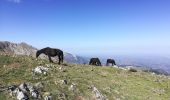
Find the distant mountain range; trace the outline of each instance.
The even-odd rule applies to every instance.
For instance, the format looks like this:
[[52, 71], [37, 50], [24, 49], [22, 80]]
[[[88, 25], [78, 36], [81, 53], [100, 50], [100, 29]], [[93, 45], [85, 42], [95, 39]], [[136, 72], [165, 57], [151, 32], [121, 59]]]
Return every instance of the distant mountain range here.
[[160, 72], [160, 73], [163, 72], [166, 74], [170, 74], [170, 58], [158, 56], [143, 55], [141, 56], [127, 56], [121, 57], [123, 56], [117, 56], [115, 57], [117, 61], [118, 64], [121, 65], [129, 65], [136, 66], [148, 69], [152, 71], [157, 73]]
[[[170, 74], [170, 58], [163, 57], [157, 56], [141, 56], [137, 55], [139, 56], [113, 56], [113, 60], [114, 58], [118, 66], [124, 67], [127, 66], [134, 66], [149, 70], [150, 71], [157, 73]], [[35, 57], [35, 54], [38, 49], [28, 44], [23, 42], [21, 43], [13, 43], [6, 41], [0, 41], [0, 51], [4, 53], [20, 55], [26, 55]], [[64, 61], [69, 63], [84, 64], [88, 64], [90, 58], [71, 54], [71, 53], [64, 52]], [[99, 58], [104, 66], [106, 63], [106, 57]], [[47, 59], [47, 56], [43, 55], [40, 55], [40, 58], [45, 59]], [[56, 57], [52, 59], [55, 60], [59, 59]]]

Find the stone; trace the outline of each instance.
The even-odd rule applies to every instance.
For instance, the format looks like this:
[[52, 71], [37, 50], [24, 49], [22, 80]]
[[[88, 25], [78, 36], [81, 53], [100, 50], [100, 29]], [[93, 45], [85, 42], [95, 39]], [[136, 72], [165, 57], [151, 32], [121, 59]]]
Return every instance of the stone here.
[[95, 95], [95, 99], [98, 100], [106, 100], [106, 99], [100, 92], [96, 87], [93, 87], [93, 91], [91, 92]]
[[76, 90], [76, 84], [74, 83], [73, 82], [69, 88], [69, 90], [75, 92]]

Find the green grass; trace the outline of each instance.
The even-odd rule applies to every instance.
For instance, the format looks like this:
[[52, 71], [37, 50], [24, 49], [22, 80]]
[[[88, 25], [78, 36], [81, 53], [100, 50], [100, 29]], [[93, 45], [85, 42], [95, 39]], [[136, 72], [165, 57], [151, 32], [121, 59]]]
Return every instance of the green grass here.
[[[161, 77], [157, 75], [153, 75], [150, 73], [140, 71], [136, 72], [131, 72], [115, 68], [107, 67], [99, 67], [93, 66], [95, 71], [91, 71], [91, 66], [87, 65], [65, 64], [64, 65], [52, 64], [51, 69], [48, 73], [47, 75], [37, 75], [33, 76], [32, 71], [32, 69], [41, 64], [41, 65], [50, 64], [48, 61], [44, 60], [38, 60], [38, 61], [31, 57], [25, 56], [18, 56], [14, 57], [2, 55], [0, 57], [0, 85], [5, 86], [14, 84], [17, 85], [26, 82], [34, 83], [41, 82], [45, 85], [44, 86], [43, 92], [46, 92], [51, 91], [52, 94], [55, 100], [57, 100], [59, 94], [64, 93], [68, 96], [65, 97], [69, 100], [73, 100], [78, 96], [80, 96], [84, 98], [84, 99], [91, 100], [93, 96], [92, 91], [89, 87], [93, 86], [97, 87], [100, 92], [106, 97], [110, 100], [118, 99], [119, 98], [122, 100], [166, 100], [170, 99], [170, 81], [169, 77]], [[12, 100], [6, 92], [0, 92], [0, 100]], [[68, 89], [72, 83], [75, 83], [77, 87], [75, 92], [73, 92]], [[68, 84], [64, 85], [60, 84], [56, 84], [57, 81], [64, 80], [65, 78], [68, 82]], [[66, 70], [63, 72], [58, 68], [62, 66]]]

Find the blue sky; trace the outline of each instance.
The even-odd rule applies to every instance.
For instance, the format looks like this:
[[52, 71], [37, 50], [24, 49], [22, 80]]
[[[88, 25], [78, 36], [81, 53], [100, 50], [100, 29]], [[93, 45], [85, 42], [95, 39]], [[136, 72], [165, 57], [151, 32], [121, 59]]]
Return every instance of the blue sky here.
[[82, 55], [134, 55], [144, 54], [161, 55], [170, 55], [170, 0], [0, 0], [0, 41], [25, 42], [30, 44], [40, 49], [48, 46], [61, 49], [67, 52]]

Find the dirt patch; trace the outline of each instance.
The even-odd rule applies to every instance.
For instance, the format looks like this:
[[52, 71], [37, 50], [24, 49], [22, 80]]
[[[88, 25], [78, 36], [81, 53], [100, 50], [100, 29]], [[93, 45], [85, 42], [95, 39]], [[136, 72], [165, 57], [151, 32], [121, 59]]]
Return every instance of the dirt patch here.
[[8, 68], [12, 69], [16, 69], [20, 68], [21, 64], [20, 66], [20, 63], [13, 63], [9, 65], [8, 64]]

